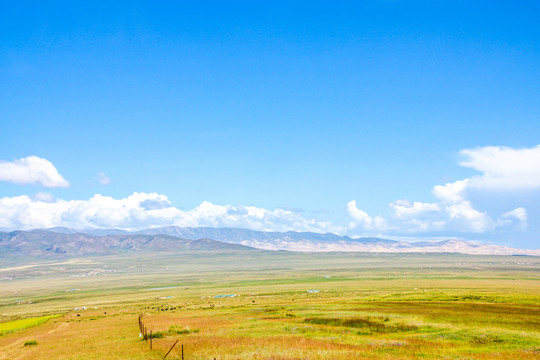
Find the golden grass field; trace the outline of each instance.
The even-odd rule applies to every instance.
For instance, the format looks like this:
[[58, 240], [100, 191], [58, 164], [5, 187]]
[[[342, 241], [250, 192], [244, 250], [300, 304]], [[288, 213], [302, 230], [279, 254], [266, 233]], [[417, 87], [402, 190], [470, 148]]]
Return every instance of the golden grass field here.
[[[256, 252], [258, 253], [160, 254], [144, 257], [103, 257], [64, 261], [28, 261], [25, 268], [13, 263], [5, 264], [0, 271], [0, 328], [25, 318], [27, 323], [36, 322], [38, 317], [60, 315], [41, 324], [0, 336], [0, 359], [161, 359], [177, 339], [177, 345], [166, 359], [180, 359], [183, 344], [185, 359], [258, 359], [262, 360], [325, 359], [540, 359], [540, 258], [533, 257], [401, 254], [385, 255], [361, 254], [307, 254]], [[153, 331], [152, 346], [140, 337], [138, 319], [141, 313], [145, 327]], [[230, 298], [215, 298], [227, 294], [237, 295]], [[35, 345], [24, 345], [35, 340]], [[86, 310], [73, 310], [85, 306]]]

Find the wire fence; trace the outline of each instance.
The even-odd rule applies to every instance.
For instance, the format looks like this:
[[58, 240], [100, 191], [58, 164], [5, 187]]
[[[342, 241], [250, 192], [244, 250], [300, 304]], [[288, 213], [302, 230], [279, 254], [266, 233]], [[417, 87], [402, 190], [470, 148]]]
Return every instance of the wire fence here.
[[182, 344], [178, 346], [177, 345], [179, 341], [178, 338], [172, 345], [169, 341], [162, 339], [163, 333], [160, 331], [156, 331], [151, 329], [145, 325], [144, 320], [144, 314], [139, 314], [138, 319], [140, 332], [140, 336], [149, 346], [151, 350], [166, 349], [167, 351], [163, 358], [165, 359], [175, 350], [177, 356], [180, 356], [181, 360], [185, 360], [184, 345]]

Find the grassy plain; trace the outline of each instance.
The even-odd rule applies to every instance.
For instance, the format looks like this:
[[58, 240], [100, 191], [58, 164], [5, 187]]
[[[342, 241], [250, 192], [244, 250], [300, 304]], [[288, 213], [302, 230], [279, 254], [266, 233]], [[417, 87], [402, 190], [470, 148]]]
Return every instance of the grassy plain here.
[[[0, 325], [19, 320], [61, 314], [39, 326], [0, 336], [0, 359], [161, 359], [177, 339], [179, 343], [166, 359], [180, 359], [183, 344], [185, 359], [258, 359], [262, 360], [337, 359], [540, 359], [540, 257], [476, 256], [449, 254], [374, 254], [261, 252], [197, 253], [137, 255], [59, 260], [0, 260]], [[153, 349], [139, 337], [138, 317], [142, 312], [144, 325], [163, 336], [153, 340]], [[38, 345], [24, 346], [28, 341], [35, 341]], [[215, 298], [231, 294], [236, 297]]]
[[61, 315], [51, 315], [47, 316], [44, 316], [28, 318], [0, 323], [0, 336], [19, 331], [32, 327], [41, 325], [42, 324], [53, 318], [59, 317]]

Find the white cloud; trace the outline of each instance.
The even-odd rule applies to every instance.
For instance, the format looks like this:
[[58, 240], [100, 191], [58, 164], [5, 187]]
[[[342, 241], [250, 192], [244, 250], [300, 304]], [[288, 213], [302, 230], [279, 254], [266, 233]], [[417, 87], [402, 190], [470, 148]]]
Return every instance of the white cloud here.
[[411, 216], [415, 216], [428, 212], [441, 211], [438, 205], [433, 203], [429, 203], [415, 202], [412, 204], [406, 200], [399, 200], [390, 204], [393, 209], [396, 216], [400, 217]]
[[359, 226], [367, 230], [385, 230], [387, 226], [385, 219], [379, 216], [373, 218], [363, 211], [358, 208], [355, 200], [351, 200], [347, 205], [347, 211], [350, 216], [355, 220], [349, 224], [349, 228], [355, 228]]
[[[135, 229], [171, 225], [184, 226], [237, 227], [273, 231], [304, 231], [367, 234], [405, 234], [443, 232], [461, 232], [484, 233], [504, 227], [526, 229], [528, 220], [526, 208], [519, 207], [501, 214], [491, 214], [477, 209], [471, 201], [471, 194], [480, 189], [494, 194], [498, 192], [540, 188], [540, 145], [529, 149], [514, 149], [506, 147], [487, 147], [464, 150], [460, 152], [466, 159], [459, 164], [480, 171], [479, 175], [442, 185], [437, 185], [432, 188], [433, 202], [398, 200], [389, 204], [391, 211], [387, 218], [372, 216], [358, 207], [356, 201], [351, 201], [345, 206], [352, 221], [346, 226], [339, 226], [330, 222], [317, 220], [290, 209], [279, 209], [271, 210], [249, 206], [220, 205], [204, 202], [190, 210], [181, 210], [173, 206], [165, 195], [153, 193], [134, 193], [126, 198], [118, 199], [98, 194], [87, 200], [67, 200], [55, 199], [51, 193], [38, 193], [32, 196], [5, 197], [0, 199], [0, 229], [22, 229], [61, 226], [80, 229], [93, 228], [112, 228]], [[33, 156], [11, 162], [0, 162], [0, 180], [24, 184], [37, 184], [49, 187], [70, 185], [48, 160]], [[109, 183], [110, 179], [103, 173], [98, 173], [101, 184]]]
[[[400, 200], [390, 204], [393, 211], [391, 215], [392, 223], [395, 229], [402, 232], [412, 233], [449, 230], [461, 232], [466, 232], [481, 233], [491, 229], [493, 226], [493, 220], [486, 214], [474, 209], [471, 203], [456, 196], [443, 196], [441, 201], [434, 203], [425, 203], [417, 202], [411, 203], [406, 200]], [[450, 186], [440, 188], [451, 189], [454, 187]]]
[[52, 163], [45, 159], [34, 156], [27, 156], [29, 157], [14, 160], [13, 162], [4, 161], [0, 161], [0, 180], [22, 185], [27, 184], [38, 185], [49, 188], [62, 187], [69, 187], [69, 182], [62, 177]]
[[98, 182], [102, 185], [107, 185], [111, 183], [111, 179], [104, 174], [103, 172], [99, 172], [98, 175]]
[[372, 222], [372, 218], [365, 212], [357, 208], [356, 200], [355, 202], [354, 200], [347, 203], [347, 210], [350, 216], [358, 223], [363, 224], [366, 226], [371, 226]]
[[507, 212], [503, 214], [501, 219], [498, 221], [503, 225], [508, 225], [512, 223], [512, 219], [514, 219], [518, 221], [518, 225], [522, 230], [526, 229], [528, 225], [527, 220], [527, 213], [526, 209], [520, 207], [513, 210]]
[[540, 188], [540, 145], [532, 148], [513, 149], [508, 147], [490, 146], [473, 149], [467, 149], [460, 152], [460, 154], [467, 158], [459, 163], [462, 166], [468, 167], [480, 171], [483, 175], [473, 176], [470, 180], [468, 186], [476, 188], [509, 190], [518, 189], [531, 189]]
[[48, 192], [39, 192], [35, 194], [32, 196], [33, 200], [44, 202], [54, 202], [54, 196], [52, 193]]
[[435, 185], [431, 193], [439, 199], [443, 201], [454, 202], [458, 202], [464, 200], [464, 193], [468, 184], [469, 184], [469, 179], [462, 180], [452, 183], [448, 183], [444, 185]]
[[[365, 212], [356, 208], [355, 203], [351, 202], [346, 205], [350, 216], [354, 219], [354, 224], [362, 226], [364, 230], [389, 230], [396, 233], [419, 233], [445, 231], [449, 231], [482, 233], [492, 229], [497, 225], [487, 214], [474, 209], [471, 203], [465, 200], [455, 201], [440, 201], [436, 203], [427, 203], [417, 202], [411, 203], [406, 200], [399, 200], [390, 204], [392, 211], [388, 220], [377, 216], [379, 224], [384, 224], [384, 226], [374, 226], [374, 220]], [[350, 226], [351, 229], [356, 226]]]
[[270, 210], [249, 206], [217, 205], [205, 201], [193, 209], [186, 211], [180, 210], [172, 205], [165, 195], [154, 193], [134, 193], [126, 198], [118, 199], [97, 194], [88, 200], [58, 200], [51, 202], [45, 202], [40, 199], [24, 196], [0, 198], [0, 228], [8, 230], [15, 229], [44, 228], [60, 226], [78, 229], [99, 228], [118, 228], [131, 230], [151, 227], [172, 225], [181, 226], [239, 227], [257, 230], [278, 231], [285, 231], [289, 230], [344, 233], [345, 228], [332, 225], [331, 223], [303, 217], [296, 213], [282, 209]]
[[[399, 200], [389, 204], [392, 212], [387, 220], [380, 218], [380, 222], [385, 224], [384, 229], [399, 233], [413, 233], [447, 231], [483, 233], [502, 227], [516, 227], [524, 230], [527, 226], [527, 211], [521, 207], [514, 209], [494, 218], [483, 212], [476, 209], [468, 198], [468, 192], [482, 190], [492, 193], [516, 190], [527, 190], [540, 188], [540, 145], [532, 148], [518, 149], [491, 146], [464, 150], [459, 153], [467, 158], [458, 164], [480, 171], [482, 174], [443, 185], [433, 186], [432, 193], [438, 201], [432, 203], [416, 202], [411, 203], [407, 200]], [[374, 230], [374, 220], [364, 211], [356, 207], [356, 202], [352, 201], [347, 204], [347, 211], [354, 221], [349, 228], [359, 225], [365, 230]]]
[[463, 232], [483, 233], [493, 228], [493, 221], [487, 214], [474, 209], [469, 201], [462, 201], [454, 204], [447, 205], [444, 210], [444, 214], [449, 220], [447, 223], [454, 226], [449, 226], [449, 230], [457, 230]]
[[527, 222], [527, 213], [525, 209], [521, 207], [520, 207], [503, 214], [502, 217], [505, 218], [513, 217], [519, 220], [520, 222], [525, 223]]

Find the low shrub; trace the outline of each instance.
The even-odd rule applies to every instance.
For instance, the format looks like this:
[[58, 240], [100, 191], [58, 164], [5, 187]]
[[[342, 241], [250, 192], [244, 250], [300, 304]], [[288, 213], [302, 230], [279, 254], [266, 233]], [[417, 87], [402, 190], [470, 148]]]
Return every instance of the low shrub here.
[[476, 336], [474, 336], [470, 339], [470, 343], [477, 345], [483, 345], [496, 343], [500, 343], [504, 342], [504, 340], [496, 336], [488, 334], [484, 335]]
[[390, 320], [386, 317], [371, 317], [342, 318], [307, 318], [303, 321], [307, 323], [319, 325], [341, 326], [345, 327], [358, 328], [371, 332], [380, 333], [386, 333], [408, 331], [417, 329], [416, 326], [404, 324], [385, 324]]
[[144, 337], [143, 335], [143, 340], [151, 339], [162, 338], [164, 337], [163, 332], [159, 331], [154, 331], [156, 332], [148, 332]]

